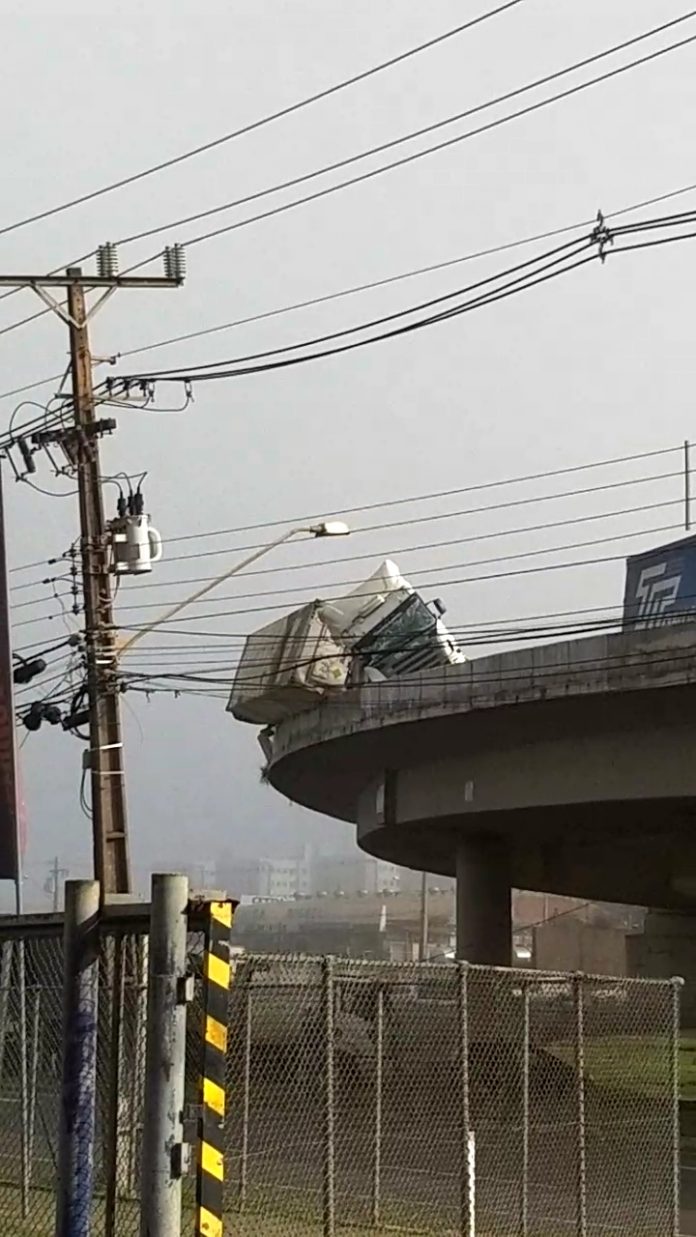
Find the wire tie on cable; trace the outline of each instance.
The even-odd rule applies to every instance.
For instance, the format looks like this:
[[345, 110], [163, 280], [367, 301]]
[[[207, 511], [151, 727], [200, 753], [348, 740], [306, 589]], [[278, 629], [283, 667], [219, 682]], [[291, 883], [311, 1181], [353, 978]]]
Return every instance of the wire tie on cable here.
[[591, 234], [590, 241], [597, 245], [601, 263], [604, 264], [606, 257], [606, 250], [607, 246], [614, 243], [614, 238], [606, 223], [605, 218], [600, 208], [597, 213], [597, 223]]

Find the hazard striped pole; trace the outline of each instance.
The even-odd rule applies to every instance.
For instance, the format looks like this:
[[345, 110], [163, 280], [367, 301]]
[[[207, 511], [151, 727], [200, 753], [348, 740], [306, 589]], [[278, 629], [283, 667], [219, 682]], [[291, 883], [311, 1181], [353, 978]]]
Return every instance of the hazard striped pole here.
[[228, 999], [231, 980], [230, 939], [233, 905], [229, 900], [207, 903], [207, 916], [204, 967], [204, 1029], [200, 1092], [200, 1111], [197, 1168], [196, 1208], [196, 1237], [222, 1237], [223, 1227], [225, 1073], [227, 1043]]

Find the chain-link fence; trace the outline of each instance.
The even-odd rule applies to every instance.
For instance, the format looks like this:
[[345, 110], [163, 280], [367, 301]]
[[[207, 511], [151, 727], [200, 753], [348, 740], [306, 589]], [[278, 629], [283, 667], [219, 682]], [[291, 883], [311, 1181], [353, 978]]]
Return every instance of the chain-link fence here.
[[[465, 1235], [469, 1237], [673, 1237], [678, 1231], [678, 987], [674, 984], [490, 969], [451, 964], [396, 965], [253, 955], [239, 960], [230, 996], [227, 1068], [225, 1231], [241, 1237], [363, 1237], [380, 1232]], [[61, 1083], [62, 1025], [62, 936], [59, 921], [0, 934], [0, 1228], [3, 1237], [47, 1237], [53, 1233]], [[101, 944], [93, 1232], [96, 1237], [136, 1237], [139, 1231], [139, 1184], [142, 1135], [147, 991], [147, 922], [143, 915], [103, 929]], [[189, 958], [199, 981], [188, 1019], [187, 1133], [193, 1143], [199, 1098], [203, 937], [191, 931]], [[184, 1181], [184, 1232], [194, 1233], [194, 1176]]]
[[452, 965], [400, 965], [260, 956], [241, 961], [231, 993], [228, 1065], [227, 1200], [230, 1233], [250, 1235], [371, 1234], [379, 1231], [495, 1237], [607, 1237], [671, 1237], [678, 1232], [678, 1127], [677, 1080], [678, 990], [676, 985]]
[[[58, 916], [3, 928], [0, 934], [0, 1231], [3, 1237], [54, 1237], [63, 1043], [63, 928]], [[103, 926], [100, 943], [95, 1139], [93, 1149], [95, 1197], [92, 1212], [93, 1237], [136, 1237], [140, 1230], [139, 1201], [146, 1049], [148, 924], [145, 908], [136, 908], [134, 915], [123, 916], [123, 924], [108, 923]], [[192, 930], [189, 948], [193, 962], [199, 956], [202, 935]]]

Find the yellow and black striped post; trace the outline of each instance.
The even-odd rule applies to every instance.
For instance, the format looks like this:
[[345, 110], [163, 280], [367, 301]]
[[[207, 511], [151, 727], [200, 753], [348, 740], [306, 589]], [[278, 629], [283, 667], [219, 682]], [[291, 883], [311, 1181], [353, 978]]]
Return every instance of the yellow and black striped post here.
[[234, 904], [230, 900], [206, 903], [206, 938], [204, 964], [204, 1027], [200, 1085], [200, 1109], [197, 1163], [196, 1208], [196, 1237], [222, 1237], [223, 1223], [225, 1074], [228, 1028], [228, 999], [232, 973], [230, 958], [230, 936]]

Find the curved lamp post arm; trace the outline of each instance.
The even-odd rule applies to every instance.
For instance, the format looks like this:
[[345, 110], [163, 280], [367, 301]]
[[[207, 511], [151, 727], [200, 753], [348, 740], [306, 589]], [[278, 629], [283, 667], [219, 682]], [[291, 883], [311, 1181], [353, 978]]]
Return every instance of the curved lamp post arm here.
[[315, 538], [319, 537], [347, 535], [350, 531], [346, 525], [338, 522], [326, 522], [310, 527], [296, 527], [289, 530], [268, 544], [242, 560], [197, 591], [182, 600], [124, 641], [117, 650], [119, 657], [161, 625], [169, 621], [184, 609], [196, 602], [230, 578], [242, 571], [251, 564], [288, 541], [301, 534], [309, 534]]

